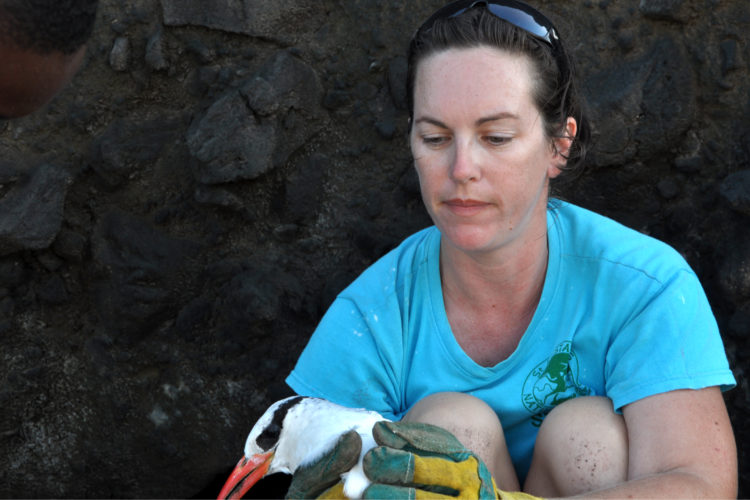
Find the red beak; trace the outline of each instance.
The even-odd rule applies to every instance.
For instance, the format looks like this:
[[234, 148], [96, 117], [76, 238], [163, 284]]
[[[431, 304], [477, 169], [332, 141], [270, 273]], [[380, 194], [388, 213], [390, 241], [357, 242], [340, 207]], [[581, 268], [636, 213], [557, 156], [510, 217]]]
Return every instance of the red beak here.
[[243, 457], [238, 463], [225, 484], [220, 493], [217, 500], [234, 500], [241, 499], [248, 492], [250, 488], [262, 478], [267, 472], [274, 455], [273, 451], [265, 453], [253, 455], [252, 457]]

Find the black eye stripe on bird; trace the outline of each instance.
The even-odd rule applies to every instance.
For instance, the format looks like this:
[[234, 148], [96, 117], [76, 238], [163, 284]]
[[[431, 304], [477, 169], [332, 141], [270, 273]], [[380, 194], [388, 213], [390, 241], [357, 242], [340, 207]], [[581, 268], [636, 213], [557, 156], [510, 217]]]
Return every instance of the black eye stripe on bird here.
[[284, 420], [290, 408], [294, 407], [304, 399], [302, 396], [297, 396], [289, 399], [276, 409], [273, 415], [271, 424], [257, 437], [256, 442], [261, 449], [266, 451], [271, 449], [278, 441]]
[[219, 499], [241, 499], [254, 484], [266, 475], [278, 472], [293, 474], [298, 467], [313, 462], [332, 449], [341, 435], [352, 430], [358, 433], [362, 441], [362, 448], [357, 464], [350, 470], [342, 474], [344, 496], [348, 498], [361, 498], [363, 492], [370, 484], [362, 468], [362, 460], [365, 453], [376, 446], [372, 431], [375, 423], [386, 419], [376, 412], [361, 409], [347, 408], [319, 398], [295, 396], [278, 401], [270, 406], [255, 424], [249, 434], [245, 444], [244, 454], [231, 474], [221, 491]]

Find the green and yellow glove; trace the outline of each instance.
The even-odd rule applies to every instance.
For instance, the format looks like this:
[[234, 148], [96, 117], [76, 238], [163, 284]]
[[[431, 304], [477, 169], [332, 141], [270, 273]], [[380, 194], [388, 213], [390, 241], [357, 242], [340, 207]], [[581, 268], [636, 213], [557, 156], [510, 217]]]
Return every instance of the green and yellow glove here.
[[[499, 491], [486, 465], [468, 450], [448, 431], [432, 425], [410, 422], [384, 422], [375, 423], [373, 434], [379, 446], [364, 456], [364, 472], [373, 483], [365, 491], [363, 497], [369, 499], [473, 498], [511, 500], [531, 500], [537, 497], [518, 492]], [[361, 448], [361, 439], [355, 431], [350, 431], [340, 437], [335, 446], [318, 460], [297, 469], [285, 498], [303, 499], [308, 498], [345, 498], [340, 474], [349, 470], [356, 464]]]
[[364, 471], [373, 484], [365, 492], [364, 497], [382, 499], [467, 498], [514, 500], [524, 500], [538, 498], [519, 492], [506, 492], [498, 489], [489, 471], [483, 462], [466, 448], [449, 432], [436, 426], [412, 422], [379, 422], [374, 425], [373, 433], [376, 441], [380, 446], [369, 452], [364, 459]]
[[353, 430], [342, 435], [332, 449], [316, 461], [301, 467], [296, 470], [286, 496], [289, 499], [332, 498], [344, 498], [343, 491], [343, 484], [340, 480], [341, 473], [348, 471], [357, 463], [362, 445], [361, 437]]

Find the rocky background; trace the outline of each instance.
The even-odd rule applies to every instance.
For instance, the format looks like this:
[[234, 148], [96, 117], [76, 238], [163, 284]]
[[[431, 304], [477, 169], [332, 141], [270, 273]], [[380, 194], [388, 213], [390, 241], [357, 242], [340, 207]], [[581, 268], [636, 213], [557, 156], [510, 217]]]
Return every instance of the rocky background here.
[[[404, 100], [405, 46], [418, 23], [443, 2], [439, 0], [213, 0], [103, 0], [85, 64], [73, 83], [45, 111], [0, 126], [0, 497], [214, 497], [241, 452], [245, 435], [263, 408], [286, 393], [283, 381], [321, 315], [337, 292], [374, 260], [408, 234], [429, 224], [421, 205], [407, 145]], [[739, 387], [725, 394], [740, 448], [740, 497], [750, 497], [750, 386], [748, 380], [750, 309], [750, 4], [745, 0], [538, 0], [576, 53], [595, 125], [596, 146], [584, 175], [559, 189], [567, 198], [672, 244], [687, 258], [701, 278], [719, 322]]]

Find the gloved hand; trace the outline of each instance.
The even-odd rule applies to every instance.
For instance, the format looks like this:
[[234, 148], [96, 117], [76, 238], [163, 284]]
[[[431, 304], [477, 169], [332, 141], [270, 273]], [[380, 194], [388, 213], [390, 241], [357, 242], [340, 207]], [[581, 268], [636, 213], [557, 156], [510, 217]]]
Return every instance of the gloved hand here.
[[357, 463], [362, 445], [361, 439], [355, 430], [351, 430], [340, 437], [332, 449], [316, 461], [298, 468], [295, 472], [285, 498], [298, 499], [321, 498], [344, 498], [343, 491], [343, 484], [340, 480], [341, 473], [348, 471]]
[[408, 498], [412, 499], [429, 498], [471, 498], [513, 500], [533, 499], [537, 497], [518, 492], [507, 492], [498, 490], [492, 477], [485, 464], [467, 449], [448, 431], [432, 425], [413, 422], [379, 422], [374, 425], [373, 434], [380, 447], [374, 449], [364, 456], [364, 472], [373, 483], [365, 492], [364, 497], [385, 499]]
[[[373, 434], [379, 446], [365, 455], [364, 464], [365, 473], [374, 483], [365, 490], [363, 497], [371, 499], [472, 498], [511, 500], [530, 500], [539, 498], [520, 492], [509, 492], [498, 490], [486, 466], [447, 431], [436, 426], [411, 422], [377, 422], [373, 429]], [[297, 469], [285, 498], [345, 498], [340, 474], [349, 470], [356, 464], [361, 448], [361, 439], [355, 431], [350, 431], [340, 437], [335, 446], [318, 460]]]

